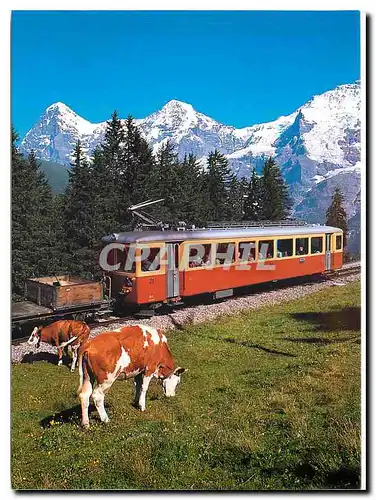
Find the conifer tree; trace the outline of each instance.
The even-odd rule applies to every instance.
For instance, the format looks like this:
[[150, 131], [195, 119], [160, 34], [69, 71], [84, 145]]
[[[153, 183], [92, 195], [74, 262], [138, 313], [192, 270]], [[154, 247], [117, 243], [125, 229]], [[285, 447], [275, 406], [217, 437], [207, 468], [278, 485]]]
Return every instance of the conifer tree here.
[[32, 197], [28, 187], [29, 175], [27, 162], [19, 153], [16, 147], [16, 141], [19, 139], [17, 134], [12, 128], [12, 291], [13, 297], [22, 296], [25, 278], [33, 276], [34, 267], [29, 256], [32, 250], [31, 223], [29, 209], [32, 203]]
[[34, 261], [35, 269], [34, 274], [41, 276], [48, 275], [52, 273], [57, 274], [64, 270], [64, 253], [61, 244], [57, 238], [57, 229], [61, 215], [56, 212], [52, 190], [45, 175], [40, 168], [40, 164], [35, 155], [33, 150], [28, 156], [28, 166], [30, 170], [31, 178], [30, 188], [33, 195], [33, 207], [31, 212], [32, 218], [32, 237], [35, 243], [31, 256]]
[[95, 177], [97, 184], [96, 188], [99, 195], [98, 198], [99, 205], [97, 208], [101, 213], [101, 218], [107, 225], [111, 227], [111, 231], [119, 231], [127, 229], [130, 219], [130, 215], [127, 210], [130, 204], [130, 198], [127, 183], [125, 156], [125, 132], [121, 121], [118, 117], [116, 109], [107, 123], [105, 133], [104, 140], [99, 151], [94, 159], [94, 166], [99, 167], [98, 171], [95, 167], [96, 176]]
[[65, 228], [67, 244], [67, 251], [71, 259], [69, 268], [70, 272], [86, 277], [90, 277], [91, 271], [96, 264], [95, 258], [94, 245], [98, 237], [96, 229], [95, 191], [94, 178], [88, 162], [83, 153], [80, 141], [78, 141], [73, 153], [73, 160], [69, 174], [69, 180], [65, 195]]
[[276, 220], [285, 219], [289, 213], [291, 206], [290, 199], [288, 193], [288, 188], [282, 176], [280, 169], [271, 157], [265, 162], [262, 173], [261, 186], [262, 211], [261, 218], [268, 220]]
[[95, 206], [97, 231], [108, 232], [114, 229], [116, 223], [114, 209], [113, 211], [114, 193], [111, 194], [113, 183], [111, 178], [108, 174], [108, 170], [100, 146], [98, 146], [93, 153], [90, 165], [92, 176], [92, 187], [93, 205]]
[[179, 198], [180, 189], [179, 186], [181, 180], [179, 176], [180, 170], [178, 156], [172, 143], [168, 141], [160, 147], [156, 154], [155, 165], [151, 172], [149, 180], [149, 186], [150, 198], [163, 198], [164, 202], [154, 206], [152, 212], [155, 217], [163, 221], [177, 222], [180, 217], [180, 208], [181, 206]]
[[245, 178], [237, 179], [235, 174], [231, 173], [229, 176], [228, 185], [228, 191], [226, 213], [226, 220], [239, 221], [244, 218], [244, 209], [245, 197], [247, 190], [248, 184]]
[[177, 200], [179, 201], [179, 205], [178, 214], [179, 220], [185, 221], [188, 224], [194, 224], [198, 225], [205, 220], [205, 215], [203, 212], [203, 207], [204, 203], [202, 191], [203, 187], [203, 170], [196, 156], [192, 154], [186, 154], [182, 162], [179, 163], [177, 168], [178, 172]]
[[148, 188], [149, 179], [154, 162], [152, 151], [147, 142], [141, 135], [140, 131], [136, 125], [133, 117], [129, 115], [125, 123], [124, 161], [126, 176], [126, 184], [131, 204], [138, 203], [144, 201], [149, 197]]
[[48, 270], [47, 274], [51, 275], [52, 272], [56, 274], [64, 274], [70, 271], [71, 258], [68, 252], [68, 241], [66, 235], [65, 218], [64, 214], [65, 210], [65, 195], [64, 194], [54, 194], [52, 201], [52, 208], [51, 215], [53, 231], [56, 244], [52, 250], [51, 261], [51, 265]]
[[125, 133], [124, 128], [116, 110], [111, 114], [111, 119], [107, 122], [105, 132], [104, 140], [101, 146], [103, 156], [110, 170], [109, 174], [111, 173], [115, 175], [115, 176], [120, 173], [124, 173], [125, 169], [124, 160], [124, 151], [123, 147], [125, 139]]
[[56, 266], [57, 262], [56, 255], [57, 244], [54, 226], [54, 215], [52, 191], [45, 177], [33, 152], [31, 152], [27, 160], [19, 152], [16, 145], [18, 138], [16, 132], [12, 128], [12, 289], [13, 297], [22, 297], [26, 278], [49, 274], [52, 268], [57, 271]]
[[207, 220], [219, 221], [225, 219], [227, 215], [228, 199], [228, 186], [231, 172], [227, 160], [224, 155], [217, 150], [213, 152], [209, 153], [207, 161], [207, 169], [204, 176], [204, 181], [203, 194], [206, 200], [205, 207], [206, 216]]
[[343, 247], [345, 247], [347, 242], [348, 226], [348, 220], [346, 212], [343, 206], [344, 201], [344, 197], [339, 187], [336, 187], [334, 191], [331, 204], [328, 208], [326, 214], [326, 224], [329, 226], [337, 227], [343, 230]]
[[261, 190], [261, 179], [257, 176], [255, 167], [253, 168], [252, 175], [248, 183], [246, 191], [246, 196], [244, 204], [244, 220], [254, 221], [258, 221], [261, 216], [262, 207]]

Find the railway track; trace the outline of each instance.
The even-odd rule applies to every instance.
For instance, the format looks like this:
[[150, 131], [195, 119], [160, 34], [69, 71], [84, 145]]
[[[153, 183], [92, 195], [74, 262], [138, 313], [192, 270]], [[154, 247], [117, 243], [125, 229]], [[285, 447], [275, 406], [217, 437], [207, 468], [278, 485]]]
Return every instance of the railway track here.
[[128, 316], [111, 316], [111, 318], [102, 318], [98, 320], [90, 322], [87, 322], [88, 326], [92, 329], [96, 327], [100, 327], [108, 325], [115, 323], [117, 323], [120, 321], [126, 321], [134, 319], [134, 316], [130, 315]]
[[[246, 295], [256, 295], [263, 292], [271, 290], [278, 290], [292, 288], [299, 286], [309, 286], [313, 284], [328, 281], [334, 281], [352, 275], [360, 273], [361, 269], [361, 262], [352, 262], [346, 264], [340, 269], [323, 274], [304, 277], [294, 278], [278, 282], [263, 283], [259, 285], [252, 285], [252, 291], [248, 286], [246, 291], [242, 289], [237, 290], [233, 297], [223, 300], [229, 300]], [[94, 321], [88, 322], [89, 327], [94, 331], [105, 326], [135, 320], [135, 315], [123, 316], [112, 316], [105, 318], [99, 318]], [[186, 304], [182, 307], [185, 309], [191, 309], [198, 305], [202, 305], [202, 300], [198, 299]], [[18, 345], [27, 341], [29, 336], [12, 339], [12, 345]]]
[[337, 277], [342, 277], [347, 276], [361, 272], [361, 263], [359, 262], [355, 262], [357, 263], [353, 263], [345, 264], [341, 269], [332, 271], [326, 273], [326, 276], [330, 279]]
[[[252, 294], [259, 293], [266, 290], [271, 287], [278, 289], [293, 287], [297, 285], [305, 285], [309, 286], [313, 282], [317, 282], [331, 280], [358, 273], [361, 268], [360, 262], [345, 264], [341, 269], [327, 273], [324, 275], [317, 275], [310, 277], [306, 277], [287, 280], [275, 283], [266, 283], [259, 285], [252, 285], [252, 292], [248, 291], [248, 294]], [[103, 318], [88, 324], [91, 329], [109, 325], [123, 321], [134, 320], [135, 316], [130, 315], [128, 316], [112, 316], [109, 318]], [[198, 299], [197, 303], [187, 304], [183, 305], [185, 309], [192, 308], [202, 303]], [[243, 294], [239, 293], [235, 297]]]

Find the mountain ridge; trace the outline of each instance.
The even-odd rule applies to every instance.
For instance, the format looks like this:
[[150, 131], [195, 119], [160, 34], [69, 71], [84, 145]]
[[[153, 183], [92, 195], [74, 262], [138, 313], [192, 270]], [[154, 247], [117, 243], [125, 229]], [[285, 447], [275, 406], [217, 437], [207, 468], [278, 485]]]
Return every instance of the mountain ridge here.
[[[337, 182], [344, 192], [346, 209], [350, 218], [356, 214], [358, 208], [353, 193], [360, 190], [360, 81], [338, 86], [321, 94], [317, 94], [292, 113], [272, 121], [241, 128], [225, 125], [198, 111], [189, 103], [172, 99], [161, 108], [145, 118], [135, 120], [154, 152], [169, 139], [175, 146], [181, 159], [185, 153], [192, 153], [204, 161], [210, 151], [217, 149], [228, 158], [230, 166], [238, 176], [248, 177], [254, 167], [259, 173], [265, 160], [270, 155], [276, 160], [289, 186], [295, 214], [304, 217], [306, 213], [315, 216], [314, 197], [325, 192], [319, 204], [329, 206], [330, 190]], [[21, 152], [28, 153], [32, 148], [40, 159], [68, 165], [76, 142], [80, 139], [84, 150], [89, 157], [103, 138], [106, 122], [92, 123], [81, 117], [62, 102], [51, 104], [24, 137], [20, 146]], [[322, 222], [322, 208], [319, 213], [317, 222]]]

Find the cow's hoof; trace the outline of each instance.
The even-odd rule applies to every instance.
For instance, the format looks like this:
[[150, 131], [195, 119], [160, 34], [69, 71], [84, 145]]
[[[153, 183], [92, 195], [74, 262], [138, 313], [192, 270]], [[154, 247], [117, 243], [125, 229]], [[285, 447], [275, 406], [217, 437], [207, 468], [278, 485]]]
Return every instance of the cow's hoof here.
[[75, 371], [75, 368], [71, 368], [70, 371], [73, 372]]
[[110, 421], [111, 420], [107, 417], [107, 418], [101, 421], [104, 423], [109, 423]]
[[84, 428], [85, 430], [90, 428], [90, 424], [88, 423], [83, 423], [82, 426], [83, 430]]
[[58, 363], [58, 366], [62, 366], [63, 364], [62, 360], [61, 362], [60, 360]]

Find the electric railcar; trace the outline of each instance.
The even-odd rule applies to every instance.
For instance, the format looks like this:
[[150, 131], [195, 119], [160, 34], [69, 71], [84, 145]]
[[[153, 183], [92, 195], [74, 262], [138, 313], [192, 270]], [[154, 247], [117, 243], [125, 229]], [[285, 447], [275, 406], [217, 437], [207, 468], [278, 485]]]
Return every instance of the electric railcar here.
[[119, 269], [105, 271], [105, 278], [109, 294], [117, 300], [117, 306], [146, 306], [151, 307], [165, 303], [182, 303], [185, 298], [209, 293], [215, 298], [231, 296], [236, 288], [291, 278], [311, 275], [341, 268], [343, 260], [343, 231], [335, 227], [314, 225], [310, 226], [272, 227], [256, 227], [221, 229], [142, 231], [127, 232], [109, 235], [103, 238], [104, 243], [113, 247], [107, 254], [107, 264]]

